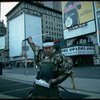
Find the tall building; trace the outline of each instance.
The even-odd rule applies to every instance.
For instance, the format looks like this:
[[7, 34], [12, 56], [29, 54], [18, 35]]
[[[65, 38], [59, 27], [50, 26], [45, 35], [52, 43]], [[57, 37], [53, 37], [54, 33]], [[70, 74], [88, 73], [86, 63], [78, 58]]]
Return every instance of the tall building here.
[[62, 11], [62, 8], [61, 1], [33, 1], [34, 3], [38, 3], [50, 8], [54, 9], [55, 10]]
[[55, 10], [62, 11], [62, 10], [61, 7], [62, 9], [61, 5], [61, 1], [43, 1], [44, 6], [46, 6]]
[[[21, 30], [24, 28], [27, 32], [27, 28], [29, 28], [30, 32], [32, 32], [34, 28], [33, 29], [31, 28], [27, 25], [26, 25], [27, 27], [23, 26], [23, 24], [25, 21], [25, 19], [27, 23], [30, 22], [29, 25], [37, 25], [37, 23], [33, 23], [35, 22], [30, 19], [34, 17], [35, 17], [35, 16], [39, 18], [41, 18], [41, 32], [43, 36], [42, 37], [42, 41], [46, 41], [44, 40], [48, 37], [52, 40], [62, 40], [63, 38], [63, 33], [62, 18], [62, 12], [42, 5], [43, 4], [28, 2], [21, 2], [17, 4], [11, 11], [6, 14], [7, 20], [7, 26], [8, 44], [6, 44], [9, 49], [11, 49], [9, 45], [9, 41], [12, 41], [9, 38], [9, 34], [11, 33], [12, 35], [11, 31], [14, 33], [12, 34], [16, 33], [16, 29], [14, 30], [13, 31], [13, 27], [17, 27], [17, 32], [18, 30], [22, 31], [21, 33], [20, 31], [20, 35], [23, 37], [22, 33], [24, 32]], [[21, 56], [22, 58], [22, 55], [18, 55], [18, 56], [11, 57], [12, 60], [10, 61], [15, 61], [16, 58], [17, 62]], [[18, 20], [14, 23], [13, 22], [14, 20]], [[19, 40], [18, 42], [22, 41], [23, 40]], [[20, 23], [18, 26], [18, 22]], [[18, 45], [21, 44], [20, 42]], [[27, 17], [28, 15], [29, 17], [29, 18]], [[21, 27], [22, 27], [22, 29], [20, 29]], [[28, 32], [30, 35], [29, 31]], [[43, 35], [46, 34], [48, 35]], [[21, 49], [23, 48], [18, 48]], [[14, 45], [16, 44], [12, 44]], [[13, 47], [15, 46], [11, 46]], [[14, 24], [11, 24], [12, 23]], [[27, 38], [27, 35], [26, 36]]]

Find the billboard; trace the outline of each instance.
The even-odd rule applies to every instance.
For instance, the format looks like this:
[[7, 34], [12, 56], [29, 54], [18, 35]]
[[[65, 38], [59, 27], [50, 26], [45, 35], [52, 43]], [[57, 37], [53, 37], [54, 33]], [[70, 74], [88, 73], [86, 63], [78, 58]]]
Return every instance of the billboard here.
[[[29, 14], [25, 14], [25, 19], [26, 23], [25, 21], [26, 25], [25, 23], [26, 34], [26, 38], [30, 36], [34, 37], [32, 38], [33, 42], [41, 48], [42, 48], [42, 28], [41, 24], [42, 26], [41, 21], [41, 17], [35, 16]], [[30, 48], [29, 49], [27, 52], [28, 58], [34, 58], [34, 54], [28, 43], [26, 41], [26, 45]]]
[[[24, 39], [30, 37], [28, 36], [32, 36], [33, 38], [33, 41], [35, 44], [41, 47], [42, 47], [42, 36], [41, 34], [42, 34], [41, 25], [41, 17], [36, 16], [28, 14], [22, 14], [13, 19], [9, 21], [9, 55], [10, 57], [14, 57], [23, 56], [25, 52], [26, 49], [28, 59], [29, 58], [33, 58], [34, 56], [34, 54], [28, 43], [25, 40], [24, 44], [23, 41]], [[41, 36], [40, 36], [36, 38], [34, 38], [34, 37], [38, 35], [41, 35]]]
[[96, 30], [94, 18], [93, 2], [91, 1], [62, 1], [62, 11], [63, 25], [64, 35], [64, 39], [74, 38], [75, 37], [88, 34], [95, 32]]
[[92, 33], [91, 34], [96, 31], [95, 24], [95, 22], [93, 21], [89, 21], [91, 22], [88, 22], [86, 26], [80, 28], [74, 29], [70, 31], [66, 29], [65, 31], [64, 29], [64, 39], [74, 38], [75, 37], [84, 35], [88, 34]]
[[9, 28], [8, 26], [9, 30], [9, 57], [13, 57], [20, 56], [22, 51], [21, 49], [22, 47], [22, 41], [24, 38], [24, 14], [20, 15], [17, 17], [9, 21]]
[[76, 25], [77, 25], [90, 21], [94, 19], [93, 9], [93, 5], [92, 1], [83, 1], [85, 2], [81, 1], [62, 1], [62, 5], [63, 19], [63, 23], [64, 29], [66, 29], [70, 27], [72, 27]]

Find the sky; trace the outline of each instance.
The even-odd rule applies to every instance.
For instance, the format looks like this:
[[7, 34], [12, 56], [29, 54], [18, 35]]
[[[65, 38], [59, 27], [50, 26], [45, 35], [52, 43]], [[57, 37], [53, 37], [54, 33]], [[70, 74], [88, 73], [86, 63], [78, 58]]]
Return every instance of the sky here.
[[1, 2], [1, 20], [0, 18], [1, 21], [4, 20], [5, 27], [7, 25], [6, 20], [7, 20], [5, 15], [16, 5], [19, 3], [17, 2]]

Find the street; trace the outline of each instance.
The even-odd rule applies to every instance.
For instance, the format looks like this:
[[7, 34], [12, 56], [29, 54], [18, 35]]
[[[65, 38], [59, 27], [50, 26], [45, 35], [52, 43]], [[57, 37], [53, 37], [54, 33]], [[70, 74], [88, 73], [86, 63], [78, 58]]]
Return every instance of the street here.
[[81, 66], [83, 67], [74, 67], [73, 69], [75, 73], [75, 77], [86, 78], [96, 79], [100, 79], [100, 66], [88, 66], [90, 67], [86, 66], [85, 67]]
[[[80, 77], [87, 78], [91, 78], [100, 79], [100, 66], [91, 66], [87, 67], [89, 66], [82, 67], [84, 66], [80, 67], [82, 66], [78, 67], [73, 67], [74, 73], [75, 73], [75, 77]], [[3, 72], [8, 73], [21, 74], [25, 74], [26, 70], [27, 71], [29, 75], [36, 75], [38, 70], [39, 69], [37, 69], [34, 67], [31, 68], [30, 66], [29, 68], [25, 69], [27, 68], [16, 68], [8, 69], [4, 69]]]
[[[60, 90], [61, 96], [66, 99], [69, 98], [77, 98], [81, 99], [86, 98], [100, 98], [100, 84], [99, 86], [100, 82], [99, 80], [100, 78], [100, 67], [98, 66], [90, 66], [85, 67], [81, 66], [83, 67], [75, 67], [73, 68], [74, 72], [75, 81], [76, 87], [78, 92], [74, 92], [72, 88], [72, 85], [70, 79], [67, 79], [64, 83], [63, 81], [62, 86], [68, 91], [66, 92], [62, 90], [64, 89], [59, 88]], [[23, 99], [26, 99], [28, 95], [28, 94], [32, 88], [33, 81], [37, 73], [38, 69], [34, 68], [14, 68], [10, 69], [3, 69], [3, 75], [0, 76], [0, 94], [2, 94], [15, 97]], [[28, 72], [26, 76], [25, 74], [26, 70]], [[18, 80], [22, 80], [24, 82], [19, 82]], [[29, 83], [25, 83], [24, 80], [28, 82]], [[12, 79], [17, 79], [15, 80], [10, 80]]]
[[[16, 97], [20, 99], [27, 99], [28, 95], [28, 94], [31, 90], [32, 89], [32, 85], [26, 84], [20, 82], [8, 80], [9, 79], [4, 79], [0, 78], [0, 93], [6, 95]], [[60, 91], [61, 95], [61, 97], [66, 98], [64, 99], [69, 98], [81, 98], [81, 99], [87, 96], [88, 95], [85, 95], [77, 93], [70, 92], [66, 91], [68, 92], [62, 91]]]
[[[0, 99], [28, 99], [28, 94], [33, 88], [33, 83], [38, 82], [37, 85], [47, 85], [51, 89], [49, 86], [56, 85], [56, 87], [59, 86], [59, 93], [61, 94], [61, 98], [68, 99], [73, 99], [71, 98], [78, 99], [100, 99], [100, 2], [94, 1], [88, 1], [84, 2], [78, 1], [52, 2], [54, 1], [47, 2], [35, 1], [33, 0], [29, 2], [15, 2], [14, 4], [11, 2], [5, 3], [0, 1]], [[51, 93], [48, 88], [46, 93], [43, 93], [44, 90], [39, 90], [41, 93], [38, 92], [37, 94], [41, 94]], [[39, 82], [35, 79], [40, 79]]]
[[6, 79], [4, 79], [0, 78], [0, 93], [2, 93], [2, 94], [11, 96], [16, 97], [23, 99], [26, 99], [28, 96], [28, 94], [32, 87], [32, 85], [26, 84], [20, 83], [22, 82], [13, 81]]

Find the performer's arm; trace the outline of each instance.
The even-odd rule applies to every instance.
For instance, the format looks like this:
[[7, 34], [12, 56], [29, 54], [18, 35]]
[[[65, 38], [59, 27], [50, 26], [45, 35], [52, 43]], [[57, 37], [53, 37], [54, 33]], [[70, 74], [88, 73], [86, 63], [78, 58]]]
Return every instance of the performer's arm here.
[[32, 40], [32, 39], [31, 35], [28, 39], [27, 37], [27, 40], [31, 48], [34, 53], [35, 57], [35, 62], [38, 66], [39, 60], [39, 53], [40, 47], [36, 45], [35, 44]]
[[29, 44], [33, 51], [34, 53], [36, 49], [36, 46], [34, 42], [32, 41], [32, 37], [30, 36], [27, 40]]
[[[55, 66], [59, 67], [58, 70], [59, 68], [58, 72], [58, 76], [54, 79], [52, 79], [50, 80], [51, 86], [53, 86], [57, 85], [61, 83], [72, 74], [72, 65], [68, 63], [70, 62], [66, 61], [67, 60], [63, 58], [62, 60], [64, 61], [61, 61], [60, 58], [58, 62], [57, 60], [57, 65]], [[57, 57], [56, 56], [56, 58], [57, 58]], [[60, 62], [60, 63], [59, 64], [59, 62]]]

